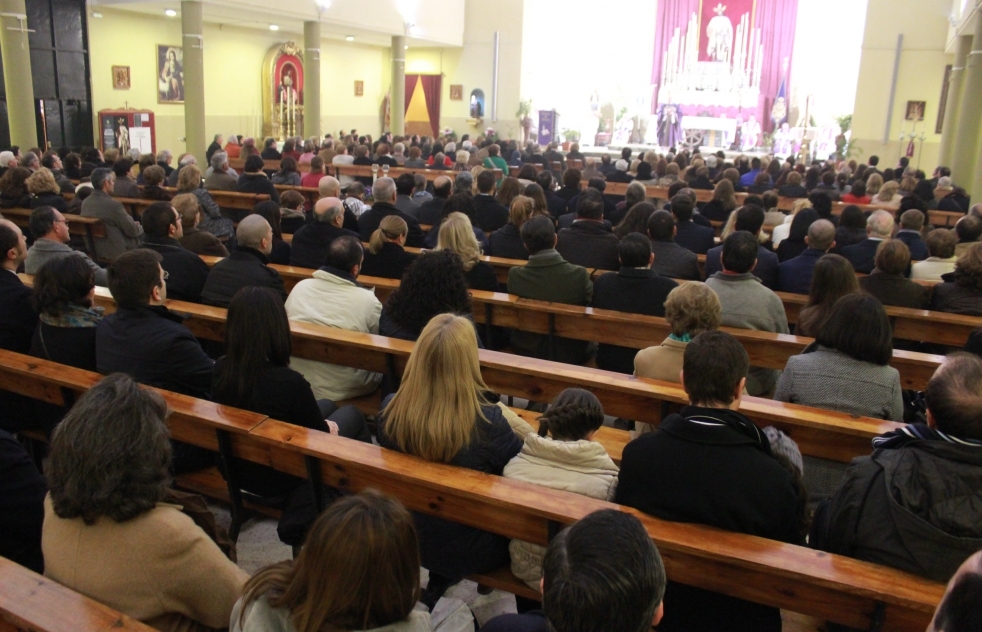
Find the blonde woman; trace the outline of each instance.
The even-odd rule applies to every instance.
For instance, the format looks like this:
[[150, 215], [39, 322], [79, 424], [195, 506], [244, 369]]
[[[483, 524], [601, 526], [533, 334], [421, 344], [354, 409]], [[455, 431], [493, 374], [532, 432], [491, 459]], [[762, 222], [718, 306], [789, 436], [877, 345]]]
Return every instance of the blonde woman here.
[[473, 290], [497, 291], [498, 287], [497, 276], [493, 267], [489, 264], [481, 260], [482, 252], [474, 233], [473, 227], [469, 218], [465, 214], [458, 212], [452, 212], [443, 221], [439, 229], [437, 245], [435, 250], [447, 250], [460, 256], [467, 279], [468, 287]]
[[197, 197], [202, 209], [203, 218], [198, 227], [199, 229], [210, 233], [221, 239], [231, 237], [235, 232], [232, 220], [222, 216], [221, 210], [208, 191], [202, 187], [201, 172], [197, 165], [189, 164], [181, 168], [177, 182], [177, 193], [192, 193]]
[[[441, 313], [432, 318], [422, 331], [410, 356], [398, 391], [384, 400], [378, 423], [378, 439], [381, 446], [420, 457], [425, 460], [456, 465], [463, 468], [501, 476], [504, 466], [522, 449], [522, 441], [512, 430], [501, 409], [488, 401], [485, 395], [489, 390], [482, 377], [478, 354], [478, 340], [474, 324], [465, 317]], [[509, 539], [428, 515], [416, 515], [422, 563], [430, 572], [429, 584], [422, 600], [431, 606], [451, 584], [470, 574], [490, 571], [509, 564]]]
[[61, 192], [61, 188], [50, 170], [43, 167], [36, 171], [25, 180], [25, 185], [31, 197], [31, 209], [38, 208], [42, 206], [50, 206], [63, 213], [68, 213], [68, 205]]
[[795, 215], [802, 210], [806, 208], [812, 208], [811, 202], [807, 199], [798, 199], [793, 203], [791, 215], [785, 216], [784, 223], [776, 226], [773, 229], [771, 237], [773, 249], [776, 250], [780, 243], [790, 235], [791, 225]]
[[882, 177], [879, 173], [873, 173], [866, 179], [866, 194], [874, 198], [876, 195], [884, 185], [884, 181]]
[[490, 256], [512, 259], [528, 260], [529, 254], [521, 238], [520, 231], [522, 225], [530, 218], [535, 206], [534, 201], [530, 197], [519, 195], [512, 199], [509, 212], [509, 223], [496, 231], [489, 236], [490, 244]]
[[899, 188], [899, 184], [895, 181], [889, 181], [882, 185], [877, 194], [872, 197], [871, 204], [884, 209], [893, 210], [899, 209], [903, 196], [898, 192]]
[[407, 267], [418, 258], [416, 254], [406, 252], [404, 248], [408, 232], [408, 225], [402, 218], [396, 215], [390, 215], [383, 218], [378, 229], [372, 233], [369, 243], [369, 248], [364, 254], [364, 258], [360, 272], [361, 276], [401, 279]]

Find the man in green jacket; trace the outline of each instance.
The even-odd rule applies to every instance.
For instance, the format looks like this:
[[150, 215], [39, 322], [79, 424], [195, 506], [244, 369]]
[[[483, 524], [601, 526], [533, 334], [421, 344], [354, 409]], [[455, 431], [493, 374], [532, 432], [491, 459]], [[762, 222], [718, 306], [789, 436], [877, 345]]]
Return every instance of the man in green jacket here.
[[[536, 216], [527, 221], [521, 228], [521, 238], [530, 255], [527, 265], [514, 267], [509, 271], [508, 292], [523, 298], [584, 306], [590, 303], [593, 293], [593, 284], [586, 268], [568, 263], [556, 250], [557, 236], [551, 219], [546, 216]], [[582, 364], [590, 358], [595, 346], [591, 342], [554, 337], [551, 346], [549, 336], [515, 330], [512, 335], [512, 347], [515, 352], [522, 355], [574, 364]]]

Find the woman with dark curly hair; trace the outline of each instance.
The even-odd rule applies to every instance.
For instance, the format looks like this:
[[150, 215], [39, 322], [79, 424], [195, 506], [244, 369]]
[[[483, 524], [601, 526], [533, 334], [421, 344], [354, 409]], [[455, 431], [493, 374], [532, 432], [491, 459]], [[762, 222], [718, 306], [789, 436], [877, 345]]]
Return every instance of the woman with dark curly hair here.
[[390, 295], [384, 305], [379, 324], [380, 335], [415, 341], [426, 324], [437, 314], [446, 313], [471, 315], [471, 302], [461, 256], [446, 250], [422, 253], [407, 269], [398, 289]]
[[976, 316], [982, 316], [982, 241], [974, 244], [957, 259], [954, 272], [942, 276], [943, 283], [935, 286], [930, 309], [938, 311]]
[[30, 355], [86, 370], [96, 371], [96, 328], [103, 315], [103, 308], [91, 305], [95, 287], [94, 272], [85, 258], [76, 256], [65, 256], [45, 262], [34, 278], [32, 302], [35, 310], [39, 315], [39, 322], [33, 336]]
[[16, 167], [7, 170], [0, 179], [0, 208], [31, 208], [31, 202], [29, 193], [26, 182], [32, 173], [29, 169], [22, 167]]
[[84, 393], [54, 432], [46, 471], [50, 492], [45, 502], [42, 541], [46, 577], [160, 630], [175, 629], [224, 628], [249, 575], [229, 560], [203, 530], [176, 506], [164, 502], [169, 483], [172, 452], [166, 424], [167, 404], [160, 394], [141, 387], [125, 374], [112, 374]]

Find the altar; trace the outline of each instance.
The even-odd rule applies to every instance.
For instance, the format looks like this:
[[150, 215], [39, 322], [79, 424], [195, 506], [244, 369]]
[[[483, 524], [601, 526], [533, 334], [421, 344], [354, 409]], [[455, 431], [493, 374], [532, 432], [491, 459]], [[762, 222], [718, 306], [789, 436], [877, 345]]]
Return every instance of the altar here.
[[684, 145], [693, 147], [700, 146], [723, 149], [728, 149], [734, 140], [738, 123], [735, 119], [698, 116], [682, 116], [681, 124], [684, 134]]

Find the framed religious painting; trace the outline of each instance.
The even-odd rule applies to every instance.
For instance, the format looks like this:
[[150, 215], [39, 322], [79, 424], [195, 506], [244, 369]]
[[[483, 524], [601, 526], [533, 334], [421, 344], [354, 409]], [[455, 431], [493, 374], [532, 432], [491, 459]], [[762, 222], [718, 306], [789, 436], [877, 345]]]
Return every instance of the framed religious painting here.
[[364, 95], [364, 82], [361, 80], [356, 80], [354, 83], [354, 94], [356, 97], [360, 97]]
[[183, 62], [183, 51], [181, 47], [165, 45], [157, 45], [157, 63], [158, 103], [180, 104], [184, 103]]
[[919, 122], [923, 121], [926, 107], [926, 102], [922, 101], [907, 101], [905, 120], [912, 122]]
[[450, 85], [450, 89], [449, 96], [450, 100], [461, 101], [463, 98], [463, 85]]
[[130, 71], [130, 66], [112, 66], [113, 88], [117, 90], [127, 90], [131, 88]]

